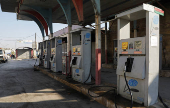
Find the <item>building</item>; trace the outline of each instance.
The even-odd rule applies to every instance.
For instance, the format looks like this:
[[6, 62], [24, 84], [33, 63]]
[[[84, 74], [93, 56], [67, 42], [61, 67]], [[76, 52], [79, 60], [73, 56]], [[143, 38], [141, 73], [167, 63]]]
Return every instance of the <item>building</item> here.
[[33, 55], [33, 49], [28, 47], [19, 47], [21, 48], [17, 48], [16, 51], [16, 58], [19, 59], [31, 59]]

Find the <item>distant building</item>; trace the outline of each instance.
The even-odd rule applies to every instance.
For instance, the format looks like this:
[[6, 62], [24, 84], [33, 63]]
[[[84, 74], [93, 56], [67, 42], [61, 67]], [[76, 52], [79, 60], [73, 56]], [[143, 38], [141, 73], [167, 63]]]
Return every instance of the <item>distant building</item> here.
[[21, 48], [17, 48], [16, 51], [16, 58], [19, 59], [31, 59], [33, 56], [33, 49], [29, 47], [19, 47]]

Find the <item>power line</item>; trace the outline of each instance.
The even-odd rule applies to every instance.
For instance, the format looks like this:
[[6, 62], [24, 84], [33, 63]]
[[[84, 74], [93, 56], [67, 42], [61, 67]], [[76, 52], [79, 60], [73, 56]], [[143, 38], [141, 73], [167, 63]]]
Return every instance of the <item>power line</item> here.
[[34, 36], [34, 33], [33, 35], [25, 37], [26, 38], [22, 38], [24, 39]]
[[43, 38], [38, 35], [37, 34], [38, 38], [42, 40]]
[[4, 41], [16, 41], [21, 40], [34, 36], [34, 33], [33, 35], [27, 36], [20, 39], [12, 40], [5, 40], [1, 39]]

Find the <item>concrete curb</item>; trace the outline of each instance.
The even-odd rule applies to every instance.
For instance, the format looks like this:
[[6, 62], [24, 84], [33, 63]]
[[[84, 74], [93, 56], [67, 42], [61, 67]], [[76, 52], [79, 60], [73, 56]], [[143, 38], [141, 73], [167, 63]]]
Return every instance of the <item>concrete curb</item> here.
[[170, 70], [161, 70], [160, 73], [160, 77], [169, 77], [170, 79]]
[[102, 64], [102, 66], [103, 68], [114, 69], [114, 65], [112, 64]]
[[[64, 79], [55, 75], [55, 74], [48, 72], [48, 70], [46, 69], [44, 69], [40, 67], [36, 67], [36, 69], [41, 71], [43, 73], [56, 80], [72, 88], [81, 93], [82, 93], [87, 96], [91, 98], [88, 93], [88, 91], [89, 85], [88, 87], [84, 86], [83, 86], [80, 84], [75, 84], [71, 83]], [[96, 98], [94, 98], [92, 99], [103, 105], [109, 108], [115, 108], [115, 103], [111, 100], [103, 96]], [[162, 106], [162, 103], [159, 102], [153, 105], [154, 106], [146, 107], [132, 107], [135, 108], [156, 108]], [[126, 107], [124, 103], [120, 104], [122, 105], [118, 104], [117, 105], [118, 108], [128, 108], [130, 107]], [[95, 96], [96, 94], [96, 96], [99, 94], [94, 93], [96, 92], [90, 91], [90, 94]], [[170, 105], [170, 101], [168, 100], [166, 100], [166, 104], [167, 102], [169, 106]]]
[[[67, 81], [61, 78], [56, 76], [57, 75], [54, 75], [46, 70], [47, 69], [37, 68], [39, 70], [43, 73], [56, 80], [74, 89], [81, 93], [82, 93], [87, 96], [90, 97], [88, 94], [88, 88], [84, 87], [80, 86], [82, 85], [77, 85], [70, 83]], [[105, 97], [101, 97], [97, 98], [93, 98], [94, 100], [103, 105], [109, 108], [115, 108], [115, 103], [111, 100], [109, 100]], [[93, 95], [97, 95], [95, 96], [99, 95], [91, 91], [89, 92]], [[117, 104], [118, 108], [125, 108], [123, 106], [118, 105]]]

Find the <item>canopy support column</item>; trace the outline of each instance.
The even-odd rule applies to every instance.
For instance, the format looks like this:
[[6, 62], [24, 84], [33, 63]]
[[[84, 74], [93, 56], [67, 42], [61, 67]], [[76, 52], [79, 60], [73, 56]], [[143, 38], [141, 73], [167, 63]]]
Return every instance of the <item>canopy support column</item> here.
[[96, 39], [95, 46], [96, 50], [95, 55], [96, 53], [96, 63], [95, 68], [96, 74], [95, 79], [96, 77], [95, 83], [96, 85], [100, 85], [101, 83], [101, 27], [100, 23], [101, 19], [101, 15], [100, 12], [101, 14], [100, 4], [100, 0], [91, 0], [94, 8], [95, 16], [95, 20], [96, 26], [95, 33], [96, 37], [95, 35]]

